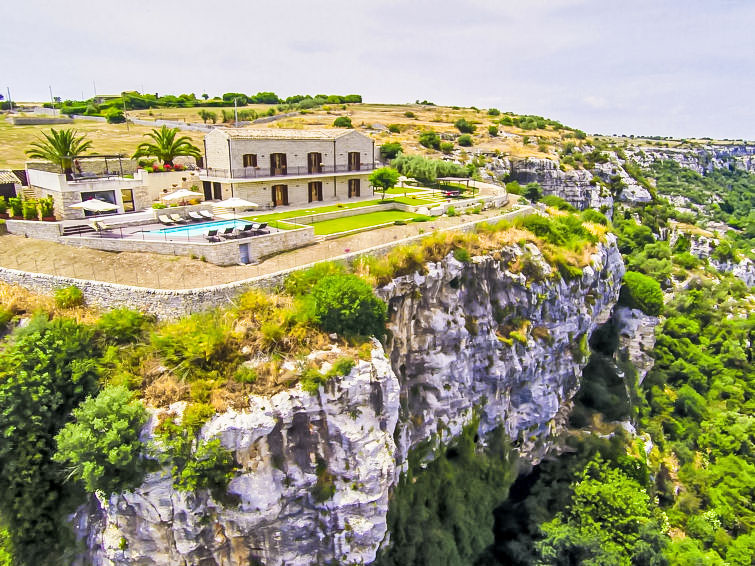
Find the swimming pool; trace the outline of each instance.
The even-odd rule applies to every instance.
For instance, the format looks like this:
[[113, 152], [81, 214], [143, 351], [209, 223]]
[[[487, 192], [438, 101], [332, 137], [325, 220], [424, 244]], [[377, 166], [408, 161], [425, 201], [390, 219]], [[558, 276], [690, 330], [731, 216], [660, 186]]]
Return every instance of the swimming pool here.
[[244, 220], [236, 219], [232, 220], [215, 221], [196, 224], [181, 225], [173, 227], [168, 227], [156, 230], [147, 231], [146, 234], [175, 239], [201, 236], [205, 234], [210, 230], [217, 229], [219, 232], [228, 227], [241, 228], [251, 222]]

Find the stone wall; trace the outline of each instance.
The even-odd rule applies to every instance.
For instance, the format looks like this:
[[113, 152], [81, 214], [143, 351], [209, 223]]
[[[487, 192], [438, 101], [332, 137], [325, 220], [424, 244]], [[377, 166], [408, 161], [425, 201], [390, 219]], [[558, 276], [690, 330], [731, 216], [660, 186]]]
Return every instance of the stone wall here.
[[62, 233], [62, 225], [56, 222], [35, 221], [23, 220], [19, 220], [7, 219], [6, 224], [8, 233], [16, 235], [21, 235], [37, 239], [57, 241]]
[[254, 263], [260, 259], [273, 254], [314, 243], [314, 230], [311, 226], [293, 230], [282, 231], [269, 234], [215, 242], [206, 242], [159, 240], [150, 240], [90, 237], [85, 236], [65, 238], [60, 241], [66, 245], [118, 252], [122, 251], [156, 253], [171, 255], [203, 257], [207, 262], [219, 265], [238, 265], [241, 261], [241, 246], [248, 245], [250, 262]]
[[[57, 288], [75, 285], [82, 290], [87, 304], [103, 308], [113, 308], [125, 306], [154, 314], [161, 318], [173, 318], [219, 306], [229, 302], [250, 288], [273, 290], [281, 287], [288, 275], [296, 271], [310, 268], [315, 264], [311, 263], [275, 273], [221, 285], [196, 289], [174, 290], [156, 289], [34, 273], [0, 267], [0, 281], [21, 286], [43, 294], [51, 294]], [[335, 262], [351, 263], [362, 256], [383, 256], [396, 246], [420, 242], [427, 234], [418, 235], [331, 258]], [[485, 220], [477, 220], [445, 229], [466, 232], [472, 231], [479, 222], [492, 223], [534, 213], [534, 209], [528, 206]], [[93, 238], [67, 238], [65, 242], [74, 245], [76, 240], [94, 240], [102, 243], [124, 241]], [[291, 237], [299, 230], [283, 232]], [[301, 229], [313, 234], [311, 226]], [[272, 245], [265, 248], [268, 254], [273, 249]], [[264, 244], [264, 236], [258, 236], [259, 241]], [[238, 239], [233, 244], [238, 245]]]
[[47, 125], [68, 124], [73, 122], [73, 120], [67, 117], [34, 117], [12, 116], [8, 119], [12, 125]]

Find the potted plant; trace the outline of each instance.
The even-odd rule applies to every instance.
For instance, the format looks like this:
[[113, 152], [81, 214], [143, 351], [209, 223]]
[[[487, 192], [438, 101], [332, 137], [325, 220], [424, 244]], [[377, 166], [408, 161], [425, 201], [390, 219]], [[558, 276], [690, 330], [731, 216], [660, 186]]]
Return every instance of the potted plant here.
[[0, 196], [0, 218], [8, 218], [7, 209], [8, 211], [8, 204], [5, 199], [5, 197]]
[[23, 207], [21, 198], [17, 197], [13, 197], [8, 200], [11, 210], [11, 217], [15, 219], [23, 219], [22, 213]]
[[42, 220], [45, 221], [55, 221], [56, 219], [54, 215], [54, 202], [52, 196], [47, 197], [39, 200], [38, 205], [39, 212]]

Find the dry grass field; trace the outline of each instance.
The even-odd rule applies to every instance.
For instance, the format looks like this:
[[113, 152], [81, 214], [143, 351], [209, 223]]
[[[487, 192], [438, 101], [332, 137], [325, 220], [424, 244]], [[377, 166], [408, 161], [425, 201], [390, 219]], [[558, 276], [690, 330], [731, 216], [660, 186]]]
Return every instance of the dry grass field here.
[[[59, 126], [39, 125], [11, 125], [4, 116], [0, 116], [0, 168], [23, 168], [27, 158], [25, 152], [33, 141], [40, 137], [40, 131], [48, 132], [53, 126], [57, 129], [74, 128], [88, 137], [92, 142], [92, 153], [105, 154], [117, 154], [132, 155], [138, 144], [144, 141], [144, 134], [152, 130], [148, 127], [129, 124], [127, 129], [126, 124], [110, 124], [85, 120], [77, 120], [70, 124], [64, 124]], [[204, 134], [200, 132], [188, 131], [182, 133], [188, 136], [201, 147]]]
[[[431, 129], [441, 134], [459, 134], [453, 123], [461, 117], [476, 125], [476, 131], [472, 136], [474, 145], [466, 150], [467, 154], [479, 149], [488, 152], [498, 151], [503, 155], [521, 158], [554, 156], [567, 132], [548, 129], [525, 131], [512, 126], [502, 126], [498, 123], [500, 116], [489, 116], [485, 110], [437, 106], [371, 104], [328, 105], [294, 116], [281, 118], [268, 123], [255, 125], [264, 128], [330, 128], [338, 116], [349, 115], [355, 128], [373, 137], [378, 145], [393, 141], [399, 141], [407, 152], [439, 157], [442, 153], [422, 147], [418, 141], [419, 133]], [[130, 155], [151, 127], [141, 125], [109, 124], [77, 119], [72, 125], [61, 125], [62, 128], [74, 127], [93, 141], [93, 152]], [[48, 131], [52, 126], [14, 126], [0, 115], [0, 168], [22, 168], [26, 160], [25, 152], [42, 131]], [[128, 116], [148, 120], [166, 119], [200, 123], [199, 108], [163, 108], [147, 110], [128, 110]], [[200, 132], [184, 131], [200, 148], [204, 134]], [[401, 130], [398, 134], [371, 127], [378, 124], [385, 126], [397, 124]], [[273, 106], [259, 104], [246, 106], [241, 109], [253, 109], [262, 114]], [[488, 126], [496, 124], [500, 133], [496, 138], [489, 135]], [[222, 108], [208, 108], [222, 119]]]

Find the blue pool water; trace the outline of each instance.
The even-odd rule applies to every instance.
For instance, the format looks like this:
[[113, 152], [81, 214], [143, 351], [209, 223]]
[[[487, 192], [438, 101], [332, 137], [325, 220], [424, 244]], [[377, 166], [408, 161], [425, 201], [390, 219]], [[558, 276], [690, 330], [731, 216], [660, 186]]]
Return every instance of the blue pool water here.
[[162, 229], [149, 231], [145, 233], [159, 236], [165, 236], [169, 238], [184, 238], [204, 235], [210, 230], [216, 229], [220, 231], [228, 227], [241, 228], [251, 222], [237, 219], [231, 220], [215, 221], [196, 224], [180, 225], [173, 227], [167, 227]]

